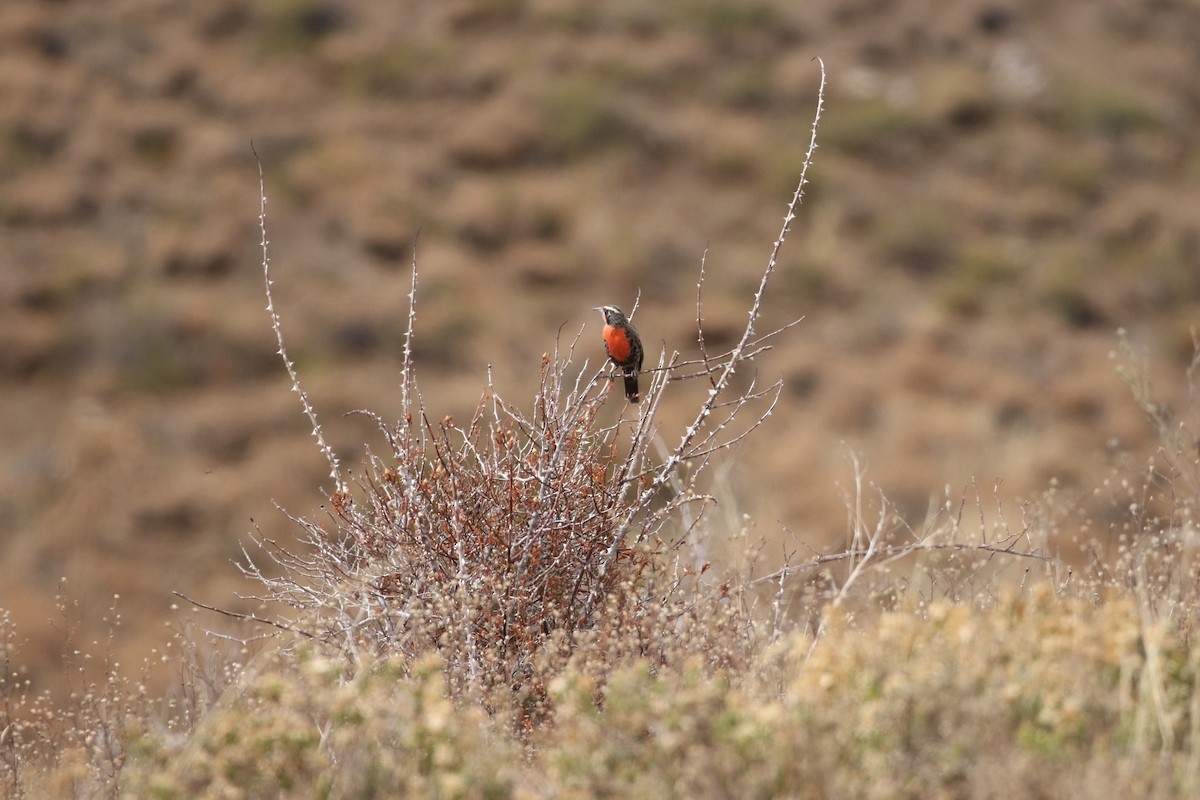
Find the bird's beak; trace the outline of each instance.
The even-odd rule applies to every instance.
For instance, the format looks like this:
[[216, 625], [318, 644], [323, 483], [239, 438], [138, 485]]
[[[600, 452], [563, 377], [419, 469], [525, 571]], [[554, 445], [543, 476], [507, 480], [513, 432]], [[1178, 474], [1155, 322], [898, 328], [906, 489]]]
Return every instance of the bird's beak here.
[[603, 311], [603, 308], [605, 307], [593, 307], [592, 311], [593, 310], [600, 311]]

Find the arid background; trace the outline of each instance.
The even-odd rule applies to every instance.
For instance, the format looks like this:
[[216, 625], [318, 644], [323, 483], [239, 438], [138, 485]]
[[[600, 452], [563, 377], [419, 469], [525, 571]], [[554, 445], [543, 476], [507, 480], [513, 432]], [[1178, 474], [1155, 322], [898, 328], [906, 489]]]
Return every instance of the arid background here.
[[641, 305], [635, 320], [650, 351], [695, 353], [696, 279], [707, 247], [704, 317], [712, 348], [737, 331], [799, 175], [824, 59], [829, 82], [811, 186], [765, 302], [771, 325], [806, 317], [760, 364], [760, 379], [786, 382], [778, 412], [734, 454], [723, 498], [770, 540], [785, 528], [815, 547], [844, 539], [851, 452], [915, 527], [943, 499], [997, 493], [1016, 522], [1022, 501], [1054, 490], [1063, 505], [1080, 504], [1101, 544], [1115, 517], [1106, 486], [1151, 453], [1156, 440], [1109, 358], [1124, 327], [1172, 403], [1182, 403], [1200, 295], [1200, 7], [1188, 2], [896, 2], [455, 0], [407, 2], [112, 0], [108, 3], [8, 1], [0, 9], [0, 607], [10, 610], [39, 683], [62, 653], [66, 626], [56, 596], [88, 636], [103, 634], [113, 601], [122, 617], [114, 652], [136, 662], [167, 636], [174, 590], [232, 609], [247, 588], [233, 564], [254, 522], [273, 537], [293, 530], [272, 501], [305, 515], [321, 505], [328, 474], [276, 353], [262, 290], [258, 177], [250, 142], [263, 159], [277, 306], [293, 358], [335, 450], [352, 466], [379, 437], [352, 409], [394, 410], [414, 239], [419, 266], [416, 359], [429, 416], [469, 417], [491, 372], [497, 389], [513, 403], [532, 396], [542, 353], [582, 332], [578, 354], [599, 362], [598, 304]]

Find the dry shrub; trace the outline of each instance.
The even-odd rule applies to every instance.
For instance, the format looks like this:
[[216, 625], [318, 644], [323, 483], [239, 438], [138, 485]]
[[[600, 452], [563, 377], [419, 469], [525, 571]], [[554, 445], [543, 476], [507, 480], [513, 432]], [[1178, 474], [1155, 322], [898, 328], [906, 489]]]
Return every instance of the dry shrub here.
[[[286, 350], [281, 322], [272, 299], [263, 186], [261, 221], [265, 290], [280, 352], [335, 483], [325, 517], [293, 518], [301, 529], [302, 548], [257, 536], [265, 561], [247, 555], [246, 572], [267, 589], [258, 599], [296, 612], [269, 623], [321, 644], [353, 665], [382, 658], [415, 663], [431, 652], [440, 655], [455, 696], [472, 696], [492, 711], [516, 705], [515, 723], [524, 730], [545, 714], [545, 684], [585, 642], [594, 653], [612, 651], [665, 664], [678, 654], [678, 632], [690, 627], [712, 633], [681, 640], [706, 649], [713, 667], [745, 662], [752, 638], [749, 618], [720, 582], [701, 578], [708, 565], [691, 563], [685, 552], [709, 498], [700, 482], [712, 459], [758, 428], [775, 407], [783, 383], [761, 387], [755, 378], [733, 380], [795, 322], [762, 335], [757, 332], [764, 294], [803, 193], [820, 115], [819, 99], [805, 166], [736, 345], [722, 354], [709, 354], [705, 342], [699, 279], [696, 308], [700, 358], [690, 361], [664, 351], [643, 375], [650, 383], [641, 406], [625, 406], [614, 421], [604, 407], [612, 400], [605, 372], [574, 363], [576, 340], [543, 356], [540, 383], [530, 411], [504, 401], [489, 384], [471, 420], [463, 427], [448, 417], [433, 422], [426, 412], [413, 365], [417, 278], [415, 254], [402, 368], [399, 421], [393, 424], [369, 411], [387, 445], [384, 454], [369, 456], [364, 476], [350, 483], [323, 433]], [[657, 414], [670, 381], [706, 382], [703, 398], [673, 449], [662, 445]]]
[[[746, 620], [722, 621], [721, 604], [699, 594], [699, 576], [665, 555], [669, 545], [659, 536], [683, 494], [661, 502], [652, 468], [641, 468], [640, 453], [624, 454], [618, 436], [630, 423], [596, 424], [609, 389], [592, 383], [590, 393], [562, 390], [563, 363], [546, 357], [534, 415], [526, 416], [489, 392], [466, 427], [409, 415], [393, 427], [376, 418], [390, 452], [369, 458], [367, 476], [334, 494], [326, 519], [296, 518], [308, 547], [304, 552], [263, 538], [262, 545], [283, 574], [272, 577], [252, 564], [248, 572], [271, 590], [265, 599], [285, 603], [301, 612], [284, 624], [337, 650], [348, 664], [398, 656], [412, 664], [433, 651], [441, 656], [455, 695], [470, 694], [494, 709], [510, 690], [525, 714], [537, 711], [545, 680], [584, 642], [590, 652], [622, 653], [665, 662], [673, 651], [674, 632], [686, 626], [713, 623], [713, 638], [722, 638]], [[644, 417], [634, 425], [635, 447], [644, 451], [648, 441]], [[711, 650], [716, 664], [726, 647]], [[749, 647], [748, 633], [734, 639]]]

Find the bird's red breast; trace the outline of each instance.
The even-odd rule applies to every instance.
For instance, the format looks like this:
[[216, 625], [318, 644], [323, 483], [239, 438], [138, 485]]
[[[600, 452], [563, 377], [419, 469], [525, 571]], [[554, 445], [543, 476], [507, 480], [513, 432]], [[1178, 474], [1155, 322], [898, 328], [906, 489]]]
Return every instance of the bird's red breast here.
[[625, 330], [622, 328], [606, 324], [603, 330], [603, 335], [610, 357], [619, 363], [623, 363], [629, 360], [631, 355], [631, 345]]

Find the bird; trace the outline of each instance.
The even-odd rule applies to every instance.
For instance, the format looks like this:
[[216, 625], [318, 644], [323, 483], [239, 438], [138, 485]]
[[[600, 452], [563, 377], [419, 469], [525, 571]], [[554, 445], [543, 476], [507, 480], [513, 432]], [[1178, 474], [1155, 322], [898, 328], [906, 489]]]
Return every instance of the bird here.
[[638, 376], [642, 366], [644, 353], [642, 343], [638, 334], [619, 307], [607, 305], [593, 308], [600, 311], [604, 320], [603, 337], [606, 352], [609, 358], [623, 373], [626, 399], [631, 403], [637, 403], [640, 399]]

